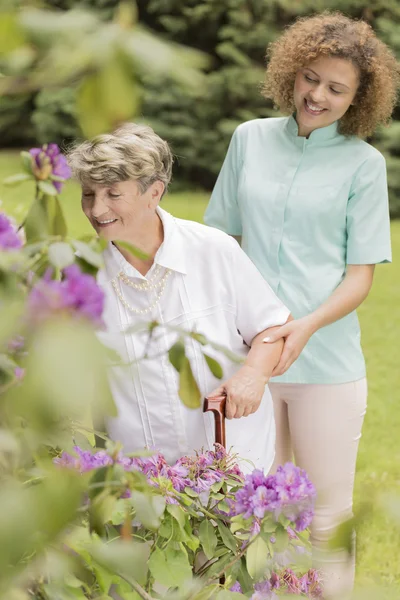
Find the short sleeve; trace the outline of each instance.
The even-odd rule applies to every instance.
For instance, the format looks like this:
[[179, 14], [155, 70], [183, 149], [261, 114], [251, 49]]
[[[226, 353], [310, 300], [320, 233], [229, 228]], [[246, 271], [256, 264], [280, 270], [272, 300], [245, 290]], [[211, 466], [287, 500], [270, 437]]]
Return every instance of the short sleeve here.
[[385, 158], [379, 153], [375, 153], [363, 163], [354, 179], [347, 207], [347, 251], [346, 260], [347, 264], [377, 264], [391, 261], [390, 222]]
[[204, 222], [208, 225], [219, 229], [231, 235], [242, 235], [242, 230], [241, 217], [239, 209], [237, 193], [240, 173], [242, 162], [238, 129], [237, 128], [232, 137], [225, 159], [214, 188], [204, 218]]
[[281, 302], [255, 266], [233, 238], [231, 238], [232, 250], [232, 263], [231, 274], [234, 280], [233, 284], [236, 300], [236, 326], [246, 344], [250, 346], [255, 336], [267, 328], [285, 324], [290, 314], [290, 310]]

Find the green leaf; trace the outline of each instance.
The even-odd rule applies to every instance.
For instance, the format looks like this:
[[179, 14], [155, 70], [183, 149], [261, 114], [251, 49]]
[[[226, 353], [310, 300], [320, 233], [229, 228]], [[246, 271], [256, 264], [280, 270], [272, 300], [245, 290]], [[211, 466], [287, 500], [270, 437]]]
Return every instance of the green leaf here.
[[156, 547], [150, 557], [148, 564], [151, 573], [157, 583], [170, 587], [180, 587], [192, 578], [192, 570], [186, 554], [182, 549], [176, 550], [169, 546], [164, 551]]
[[185, 348], [183, 343], [180, 339], [170, 348], [168, 354], [170, 363], [174, 366], [177, 371], [180, 372], [182, 366], [184, 361], [185, 355]]
[[[92, 500], [98, 495], [102, 493], [103, 489], [104, 489], [107, 478], [110, 471], [110, 467], [105, 466], [95, 470], [94, 473], [90, 479], [90, 486], [94, 486], [89, 488], [89, 498]], [[99, 485], [96, 484], [104, 484], [104, 487]]]
[[46, 238], [49, 234], [48, 222], [44, 199], [42, 198], [38, 200], [34, 200], [30, 208], [25, 221], [25, 227], [24, 227], [26, 238], [28, 243], [37, 241]]
[[70, 265], [74, 263], [74, 253], [69, 243], [63, 242], [55, 242], [49, 246], [48, 253], [50, 263], [57, 268], [61, 270]]
[[77, 105], [79, 121], [82, 129], [87, 137], [91, 137], [109, 130], [119, 123], [135, 116], [139, 106], [139, 97], [137, 84], [133, 77], [132, 69], [122, 61], [118, 55], [114, 54], [112, 58], [103, 63], [100, 70], [85, 77], [78, 91]]
[[242, 594], [237, 592], [233, 592], [228, 590], [222, 590], [216, 595], [216, 600], [236, 600], [240, 598], [244, 598], [246, 597]]
[[265, 573], [269, 556], [269, 552], [267, 544], [260, 535], [249, 545], [246, 556], [247, 571], [253, 579], [257, 581], [261, 579]]
[[212, 563], [210, 567], [209, 566], [204, 574], [208, 579], [214, 577], [218, 574], [225, 569], [232, 559], [232, 554], [226, 549], [226, 554], [220, 557], [216, 562]]
[[131, 254], [141, 260], [148, 260], [150, 256], [135, 246], [127, 242], [118, 240], [118, 241], [113, 242], [118, 246], [120, 246], [125, 249]]
[[201, 523], [199, 529], [199, 538], [203, 548], [204, 553], [209, 560], [214, 557], [218, 541], [215, 531], [214, 527], [209, 520], [205, 519]]
[[205, 335], [200, 333], [194, 332], [192, 332], [190, 336], [202, 345], [207, 345], [208, 343], [208, 341]]
[[84, 486], [83, 478], [78, 473], [49, 467], [46, 472], [46, 479], [32, 486], [23, 486], [15, 481], [3, 481], [0, 491], [0, 537], [1, 541], [0, 550], [0, 573], [12, 572], [11, 565], [15, 565], [25, 557], [36, 552], [41, 553], [44, 548], [53, 542], [76, 519], [77, 511], [81, 503]]
[[277, 522], [271, 518], [267, 518], [263, 520], [262, 527], [262, 531], [265, 533], [274, 534], [278, 526]]
[[160, 496], [146, 494], [135, 490], [131, 492], [131, 502], [135, 510], [137, 519], [146, 527], [153, 530], [160, 528], [160, 519], [164, 512], [166, 504], [165, 499]]
[[32, 170], [33, 161], [32, 157], [30, 153], [26, 151], [22, 151], [21, 153], [20, 151], [20, 156], [22, 164], [23, 169], [31, 176], [33, 175]]
[[[19, 24], [19, 11], [7, 12], [3, 9], [0, 20], [0, 56], [8, 54], [22, 46], [24, 39], [22, 30]], [[11, 3], [9, 5], [11, 8]], [[6, 6], [6, 2], [4, 6]]]
[[79, 240], [72, 240], [72, 244], [73, 246], [79, 254], [81, 258], [91, 265], [95, 266], [99, 269], [103, 267], [103, 260], [101, 255], [94, 250], [86, 243]]
[[212, 373], [216, 378], [221, 379], [223, 378], [223, 370], [220, 364], [213, 358], [204, 353], [203, 354], [209, 368]]
[[43, 194], [51, 196], [56, 196], [58, 193], [56, 189], [52, 183], [48, 181], [39, 181], [38, 184], [39, 189], [43, 192]]
[[91, 532], [97, 533], [100, 537], [104, 537], [106, 532], [105, 527], [106, 523], [111, 520], [116, 501], [116, 496], [112, 495], [107, 489], [104, 490], [91, 501], [89, 508], [89, 527]]
[[52, 227], [52, 231], [53, 235], [58, 235], [65, 239], [68, 231], [67, 226], [62, 207], [57, 196], [55, 199], [55, 208], [54, 206], [55, 212]]
[[207, 586], [207, 587], [202, 589], [202, 590], [191, 597], [191, 600], [208, 600], [217, 592], [219, 588], [219, 584], [211, 584], [213, 585]]
[[88, 549], [93, 558], [101, 565], [107, 568], [110, 572], [127, 576], [131, 576], [135, 579], [142, 585], [146, 582], [148, 568], [147, 563], [149, 552], [149, 548], [148, 544], [130, 541], [122, 541], [119, 538], [107, 543], [100, 543], [97, 539]]
[[193, 498], [197, 498], [199, 497], [199, 493], [195, 491], [188, 487], [185, 487], [185, 494]]
[[33, 180], [33, 176], [28, 174], [29, 173], [19, 173], [14, 175], [10, 176], [3, 180], [3, 184], [7, 186], [13, 186], [18, 184], [24, 181], [31, 180]]
[[201, 395], [195, 379], [193, 375], [190, 363], [187, 357], [185, 356], [182, 362], [180, 373], [179, 396], [185, 406], [189, 408], [196, 409], [201, 407], [201, 400], [200, 402]]
[[279, 526], [274, 534], [275, 539], [276, 539], [275, 543], [273, 545], [274, 551], [280, 553], [287, 549], [287, 548], [289, 544], [289, 535], [287, 531], [281, 526]]
[[237, 548], [236, 540], [229, 528], [224, 524], [220, 521], [218, 521], [217, 524], [219, 532], [220, 532], [221, 538], [225, 546], [231, 550], [232, 552], [236, 553], [237, 549]]
[[168, 505], [167, 508], [168, 513], [177, 521], [181, 528], [185, 527], [186, 518], [185, 520], [185, 514], [183, 510], [180, 506], [176, 505]]

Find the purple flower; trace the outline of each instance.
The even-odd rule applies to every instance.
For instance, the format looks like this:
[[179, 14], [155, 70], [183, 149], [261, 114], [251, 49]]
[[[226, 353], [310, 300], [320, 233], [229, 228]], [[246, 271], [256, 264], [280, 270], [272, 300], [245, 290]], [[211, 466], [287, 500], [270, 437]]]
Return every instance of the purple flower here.
[[61, 467], [79, 469], [79, 459], [66, 452], [62, 452], [61, 456], [53, 459], [53, 462]]
[[[57, 144], [52, 143], [43, 145], [41, 148], [33, 148], [29, 151], [32, 158], [32, 172], [37, 180], [48, 180], [53, 175], [61, 178], [65, 181], [71, 177], [71, 171], [67, 163], [65, 156], [61, 154], [60, 150]], [[60, 181], [52, 181], [53, 184], [57, 191], [60, 192], [64, 183]]]
[[17, 335], [9, 341], [7, 345], [7, 348], [9, 352], [13, 354], [17, 354], [22, 353], [25, 347], [25, 339], [22, 335]]
[[310, 510], [304, 510], [304, 511], [300, 513], [295, 522], [295, 524], [296, 530], [300, 532], [308, 528], [311, 524], [313, 517], [313, 510], [309, 509]]
[[289, 593], [291, 594], [300, 595], [302, 592], [302, 585], [300, 581], [294, 572], [288, 567], [283, 575], [283, 581], [286, 586]]
[[246, 476], [244, 486], [235, 494], [236, 514], [243, 514], [246, 519], [252, 516], [262, 519], [266, 513], [273, 513], [276, 519], [282, 513], [295, 524], [296, 529], [300, 531], [306, 528], [310, 525], [313, 514], [313, 504], [315, 496], [315, 489], [305, 472], [291, 463], [287, 463], [284, 467], [279, 467], [275, 475], [265, 476], [261, 471], [256, 470], [251, 474]]
[[242, 589], [240, 584], [239, 582], [235, 582], [231, 587], [229, 591], [240, 593], [242, 593]]
[[14, 372], [14, 374], [17, 380], [21, 382], [25, 375], [25, 369], [21, 367], [15, 367]]
[[255, 519], [252, 524], [252, 525], [250, 529], [250, 533], [251, 537], [253, 537], [259, 534], [261, 530], [261, 526], [259, 520]]
[[0, 250], [14, 250], [18, 249], [23, 245], [19, 237], [16, 229], [9, 218], [4, 213], [0, 213]]
[[323, 592], [321, 584], [320, 575], [315, 569], [311, 568], [307, 573], [308, 581], [308, 591], [309, 597], [314, 598], [321, 598]]
[[74, 450], [78, 456], [79, 464], [79, 469], [82, 473], [106, 466], [111, 466], [113, 463], [113, 459], [108, 455], [106, 451], [102, 450], [96, 453], [92, 454], [92, 452], [83, 450], [75, 445]]
[[102, 326], [101, 316], [103, 311], [104, 301], [104, 293], [97, 284], [95, 278], [90, 275], [82, 273], [77, 265], [72, 265], [63, 270], [64, 279], [60, 281], [51, 280], [49, 271], [32, 289], [28, 300], [28, 311], [33, 321], [39, 321], [50, 316], [56, 312], [67, 313], [78, 317], [82, 317], [92, 322], [97, 326]]
[[272, 572], [270, 579], [271, 589], [279, 589], [280, 587], [280, 578], [278, 574], [274, 572]]
[[113, 460], [111, 456], [107, 454], [107, 452], [103, 450], [93, 453], [90, 451], [82, 450], [79, 446], [74, 446], [74, 451], [77, 456], [75, 457], [66, 452], [62, 453], [61, 457], [54, 459], [54, 463], [62, 467], [78, 469], [82, 473], [106, 466], [110, 466], [113, 464]]
[[190, 481], [187, 477], [189, 471], [184, 467], [180, 465], [176, 465], [172, 467], [165, 467], [162, 471], [162, 475], [169, 479], [172, 483], [173, 488], [177, 491], [181, 492], [186, 488], [184, 487], [190, 486]]
[[254, 592], [249, 600], [271, 600], [277, 597], [272, 590], [270, 582], [267, 580], [263, 582], [254, 585]]

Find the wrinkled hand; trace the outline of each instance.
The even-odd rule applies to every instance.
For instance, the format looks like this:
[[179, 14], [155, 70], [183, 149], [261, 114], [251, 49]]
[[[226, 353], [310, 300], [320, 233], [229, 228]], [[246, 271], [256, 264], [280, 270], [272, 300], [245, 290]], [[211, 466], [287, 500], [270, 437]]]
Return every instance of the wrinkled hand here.
[[310, 321], [306, 316], [299, 319], [290, 321], [262, 341], [270, 343], [275, 342], [283, 337], [285, 342], [279, 363], [272, 372], [271, 377], [282, 375], [293, 364], [300, 354], [314, 332], [313, 328]]
[[257, 411], [263, 396], [267, 379], [263, 374], [252, 367], [243, 365], [236, 374], [212, 392], [208, 397], [215, 397], [225, 395], [227, 399], [225, 411], [225, 415], [227, 419], [246, 417]]

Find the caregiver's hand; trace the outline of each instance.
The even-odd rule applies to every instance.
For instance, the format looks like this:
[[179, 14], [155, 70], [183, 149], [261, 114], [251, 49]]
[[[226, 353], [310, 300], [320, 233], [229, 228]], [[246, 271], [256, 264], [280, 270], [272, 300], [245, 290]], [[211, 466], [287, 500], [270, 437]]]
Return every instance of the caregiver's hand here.
[[281, 375], [286, 372], [298, 357], [309, 340], [315, 331], [314, 327], [311, 321], [307, 316], [299, 319], [288, 322], [262, 341], [272, 343], [283, 338], [285, 342], [281, 357], [279, 362], [272, 372], [272, 377]]
[[207, 397], [215, 397], [225, 395], [227, 399], [225, 411], [225, 415], [227, 419], [238, 418], [245, 417], [257, 411], [262, 399], [268, 379], [260, 372], [251, 366], [243, 365], [234, 375], [211, 393]]

